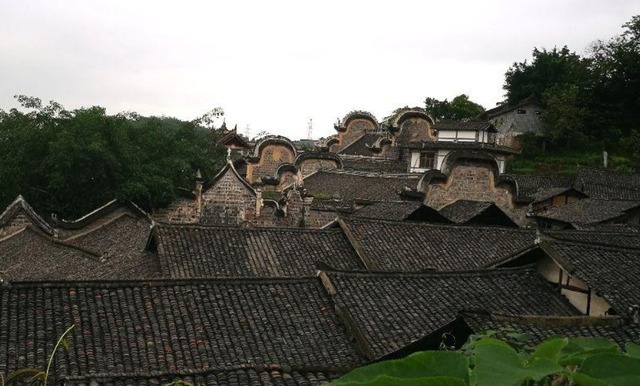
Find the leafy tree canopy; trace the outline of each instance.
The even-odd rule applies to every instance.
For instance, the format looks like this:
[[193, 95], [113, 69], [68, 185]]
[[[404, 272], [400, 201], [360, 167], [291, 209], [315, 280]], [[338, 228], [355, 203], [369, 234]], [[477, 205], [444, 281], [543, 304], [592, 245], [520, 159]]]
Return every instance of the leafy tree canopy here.
[[68, 111], [55, 101], [45, 105], [37, 97], [17, 96], [22, 109], [0, 110], [0, 208], [7, 205], [20, 193], [42, 213], [56, 213], [65, 218], [78, 217], [115, 198], [129, 199], [148, 210], [169, 204], [176, 196], [178, 187], [190, 188], [198, 168], [205, 176], [212, 176], [224, 160], [224, 151], [215, 144], [215, 132], [203, 128], [193, 123], [165, 117], [143, 117], [131, 112], [107, 116], [105, 109], [97, 106]]
[[450, 101], [446, 99], [442, 101], [434, 98], [428, 97], [425, 100], [425, 105], [427, 113], [433, 118], [437, 120], [442, 120], [446, 119], [455, 120], [469, 120], [479, 116], [485, 111], [481, 105], [470, 100], [467, 94], [462, 94], [457, 96]]

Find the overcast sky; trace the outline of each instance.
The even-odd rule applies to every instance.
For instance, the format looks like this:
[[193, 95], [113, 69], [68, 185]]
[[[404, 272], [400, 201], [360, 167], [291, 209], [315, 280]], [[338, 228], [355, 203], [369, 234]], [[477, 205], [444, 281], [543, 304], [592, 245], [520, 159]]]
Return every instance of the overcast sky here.
[[333, 123], [353, 109], [369, 110], [380, 120], [397, 107], [422, 105], [426, 96], [448, 100], [462, 93], [489, 109], [502, 99], [504, 73], [513, 62], [530, 58], [533, 47], [548, 48], [566, 46], [582, 54], [595, 39], [607, 39], [621, 32], [621, 25], [640, 12], [637, 0], [566, 0], [379, 1], [190, 1], [0, 0], [0, 109], [17, 107], [12, 95], [25, 94], [59, 102], [69, 109], [95, 105], [106, 107], [109, 114], [132, 110], [144, 115], [164, 115], [191, 120], [220, 105], [225, 111], [227, 124], [255, 134], [263, 130], [295, 139], [306, 138], [309, 119], [313, 119], [313, 138], [334, 134]]

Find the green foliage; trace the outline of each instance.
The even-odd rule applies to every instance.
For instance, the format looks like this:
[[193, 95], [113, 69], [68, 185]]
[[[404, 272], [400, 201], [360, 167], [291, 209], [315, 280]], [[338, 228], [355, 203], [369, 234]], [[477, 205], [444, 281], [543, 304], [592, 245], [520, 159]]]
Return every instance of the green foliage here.
[[381, 362], [357, 369], [332, 383], [337, 386], [366, 385], [376, 386], [383, 385], [458, 385], [489, 386], [544, 385], [623, 386], [640, 384], [640, 346], [630, 343], [626, 345], [627, 353], [622, 353], [615, 343], [603, 338], [568, 338], [556, 337], [547, 339], [533, 348], [510, 344], [505, 341], [493, 338], [491, 333], [480, 336], [473, 336], [460, 351], [429, 351], [416, 353], [402, 359]]
[[505, 73], [505, 104], [514, 105], [533, 94], [539, 97], [545, 108], [542, 118], [545, 125], [546, 134], [556, 145], [580, 149], [588, 143], [596, 143], [609, 150], [619, 150], [636, 159], [640, 159], [640, 85], [640, 15], [632, 17], [631, 21], [625, 24], [621, 34], [607, 41], [597, 41], [592, 44], [588, 54], [583, 57], [569, 50], [566, 46], [561, 49], [534, 49], [531, 61], [516, 62]]
[[452, 120], [468, 120], [480, 116], [485, 110], [481, 105], [471, 101], [466, 94], [461, 94], [452, 99], [450, 103], [447, 99], [443, 101], [433, 98], [427, 97], [425, 100], [426, 111], [431, 117], [437, 120], [449, 119]]
[[224, 158], [224, 151], [216, 145], [213, 133], [192, 123], [164, 117], [141, 117], [134, 113], [107, 115], [103, 107], [84, 108], [68, 111], [54, 101], [45, 106], [37, 97], [16, 96], [24, 110], [13, 109], [8, 112], [0, 110], [0, 207], [5, 207], [20, 193], [42, 213], [57, 213], [67, 218], [80, 216], [115, 198], [130, 199], [148, 210], [168, 204], [175, 198], [177, 187], [190, 187], [197, 169], [201, 169], [204, 176], [213, 176]]

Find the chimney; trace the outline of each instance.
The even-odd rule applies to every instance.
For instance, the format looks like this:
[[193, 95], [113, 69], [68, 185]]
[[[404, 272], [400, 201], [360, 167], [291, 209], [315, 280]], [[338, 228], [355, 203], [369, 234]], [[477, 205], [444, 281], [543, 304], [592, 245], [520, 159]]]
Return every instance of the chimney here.
[[603, 151], [603, 167], [606, 169], [608, 166], [608, 155], [607, 151]]
[[204, 180], [201, 173], [200, 169], [198, 169], [196, 173], [195, 199], [196, 213], [196, 214], [199, 219], [201, 211], [202, 205], [202, 192]]

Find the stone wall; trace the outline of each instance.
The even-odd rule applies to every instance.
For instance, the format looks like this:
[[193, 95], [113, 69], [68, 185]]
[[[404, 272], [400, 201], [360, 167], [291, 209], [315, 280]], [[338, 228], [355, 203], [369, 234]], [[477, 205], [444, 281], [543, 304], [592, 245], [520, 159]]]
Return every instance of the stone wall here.
[[201, 207], [199, 218], [199, 223], [203, 225], [244, 225], [245, 223], [255, 221], [256, 213], [256, 197], [253, 193], [235, 174], [230, 168], [213, 186], [202, 194]]
[[431, 123], [423, 118], [414, 117], [406, 119], [402, 122], [400, 131], [397, 137], [397, 143], [406, 145], [410, 142], [435, 142], [436, 138], [432, 129]]
[[513, 192], [505, 185], [495, 185], [494, 165], [487, 161], [466, 159], [459, 159], [451, 170], [446, 182], [433, 183], [428, 186], [424, 203], [438, 210], [449, 204], [461, 199], [479, 201], [486, 201], [494, 203], [520, 225], [527, 223], [524, 217], [525, 211], [514, 209], [513, 198]]
[[307, 221], [304, 227], [311, 228], [321, 228], [325, 226], [337, 218], [338, 214], [334, 211], [324, 210], [310, 210], [307, 217]]
[[246, 177], [249, 182], [253, 184], [260, 178], [265, 177], [271, 178], [276, 177], [276, 171], [279, 166], [285, 163], [293, 164], [295, 157], [294, 150], [287, 146], [279, 144], [268, 144], [261, 149], [259, 162], [251, 162], [247, 164], [247, 168]]
[[198, 215], [196, 203], [194, 199], [191, 199], [182, 197], [177, 199], [166, 208], [161, 208], [155, 211], [153, 215], [153, 218], [158, 221], [173, 224], [191, 224], [198, 223]]

